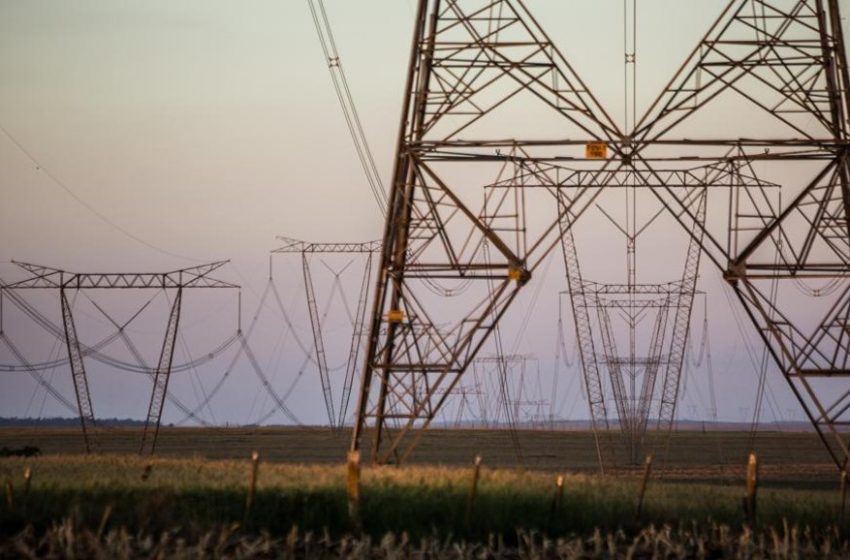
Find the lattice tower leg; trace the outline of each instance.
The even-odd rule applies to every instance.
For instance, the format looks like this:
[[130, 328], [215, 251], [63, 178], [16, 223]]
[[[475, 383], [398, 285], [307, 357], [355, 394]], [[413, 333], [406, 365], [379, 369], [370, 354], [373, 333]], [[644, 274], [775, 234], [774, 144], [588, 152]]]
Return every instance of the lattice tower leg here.
[[183, 290], [181, 286], [177, 291], [169, 316], [166, 332], [154, 378], [152, 393], [140, 448], [140, 455], [153, 454], [156, 446], [164, 403], [170, 378], [171, 370], [178, 332]]
[[[381, 256], [352, 448], [359, 449], [366, 422], [374, 422], [373, 461], [404, 460], [439, 410], [533, 272], [559, 247], [559, 221], [568, 207], [576, 218], [591, 205], [603, 183], [616, 180], [605, 162], [594, 163], [593, 184], [573, 183], [564, 191], [558, 165], [533, 142], [538, 130], [527, 122], [496, 133], [490, 126], [507, 126], [499, 112], [510, 104], [529, 111], [528, 103], [537, 103], [580, 134], [602, 139], [623, 138], [617, 126], [520, 0], [468, 1], [420, 0], [417, 12]], [[473, 142], [473, 155], [460, 157], [468, 134], [486, 137]], [[526, 214], [538, 205], [551, 219]], [[511, 144], [493, 150], [488, 141], [505, 142], [506, 136]], [[463, 290], [465, 296], [449, 299], [451, 290]], [[464, 165], [463, 177], [456, 171], [460, 162]], [[469, 71], [458, 68], [469, 61]], [[558, 150], [572, 149], [565, 143]]]
[[[610, 433], [601, 375], [599, 370], [588, 307], [588, 296], [584, 288], [574, 237], [568, 223], [561, 223], [561, 241], [569, 292], [572, 306], [579, 352], [591, 416], [591, 423], [600, 471], [604, 473], [604, 464], [600, 432], [610, 439]], [[566, 213], [562, 222], [569, 220]]]
[[367, 309], [367, 303], [369, 292], [369, 286], [372, 275], [373, 253], [369, 252], [366, 257], [366, 261], [364, 269], [355, 317], [355, 321], [347, 365], [340, 405], [340, 410], [337, 424], [341, 428], [344, 424], [348, 410], [351, 392], [358, 367], [363, 340]]
[[329, 424], [333, 429], [336, 425], [336, 418], [333, 401], [321, 323], [321, 319], [318, 309], [316, 297], [308, 260], [307, 254], [302, 252], [302, 268], [305, 285], [307, 303], [316, 352], [317, 363], [319, 368], [321, 386], [328, 416]]
[[702, 227], [705, 223], [707, 196], [707, 190], [703, 188], [698, 200], [695, 213], [699, 227], [689, 242], [684, 272], [682, 277], [680, 291], [677, 298], [670, 351], [662, 385], [661, 403], [659, 413], [658, 428], [668, 431], [668, 436], [673, 427], [678, 399], [687, 341], [690, 333], [690, 323], [702, 249]]
[[60, 290], [60, 296], [65, 337], [74, 388], [81, 424], [86, 452], [91, 452], [94, 445], [94, 432], [96, 425], [84, 361], [74, 321], [71, 304], [67, 296], [67, 291], [63, 286]]

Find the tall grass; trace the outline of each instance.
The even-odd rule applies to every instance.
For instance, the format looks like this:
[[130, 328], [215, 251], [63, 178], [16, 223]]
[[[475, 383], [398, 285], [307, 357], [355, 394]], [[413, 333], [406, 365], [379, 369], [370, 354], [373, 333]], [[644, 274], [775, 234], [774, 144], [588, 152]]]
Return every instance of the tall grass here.
[[345, 536], [335, 539], [328, 533], [299, 532], [295, 527], [286, 534], [275, 536], [268, 533], [253, 535], [240, 532], [237, 525], [218, 527], [188, 538], [180, 528], [153, 534], [143, 531], [130, 531], [125, 528], [93, 531], [67, 519], [39, 534], [30, 527], [11, 538], [0, 541], [0, 558], [239, 558], [243, 559], [264, 558], [452, 559], [494, 558], [546, 560], [550, 559], [579, 560], [600, 558], [687, 559], [737, 558], [742, 559], [838, 559], [850, 556], [850, 546], [837, 530], [813, 530], [787, 526], [752, 531], [746, 528], [737, 532], [726, 525], [648, 526], [629, 536], [623, 531], [604, 532], [597, 530], [590, 535], [553, 538], [534, 532], [518, 531], [510, 542], [493, 533], [485, 539], [477, 541], [430, 536], [415, 540], [405, 533], [398, 535], [388, 533], [379, 539]]
[[[259, 471], [256, 492], [249, 512], [245, 511], [252, 470], [251, 461], [212, 461], [201, 459], [144, 459], [126, 456], [47, 456], [35, 459], [0, 459], [0, 480], [12, 480], [15, 490], [13, 507], [0, 506], [0, 534], [8, 538], [31, 526], [38, 535], [68, 517], [80, 527], [99, 527], [108, 509], [107, 528], [129, 527], [152, 535], [179, 529], [193, 536], [238, 523], [247, 534], [287, 534], [293, 527], [338, 539], [350, 531], [346, 490], [346, 465], [331, 466], [263, 464]], [[470, 468], [413, 467], [366, 467], [362, 472], [360, 513], [365, 534], [375, 540], [388, 533], [408, 535], [414, 541], [427, 537], [449, 537], [484, 541], [493, 533], [515, 541], [518, 530], [552, 536], [589, 535], [595, 530], [635, 535], [648, 525], [682, 528], [692, 524], [740, 527], [746, 522], [741, 505], [745, 486], [735, 487], [650, 481], [640, 518], [636, 510], [640, 478], [600, 478], [592, 475], [566, 474], [560, 507], [553, 506], [557, 491], [554, 474], [482, 468], [475, 502], [467, 520], [471, 472]], [[763, 527], [790, 525], [822, 530], [838, 522], [839, 492], [768, 489], [760, 492], [757, 523]], [[29, 493], [22, 495], [23, 473], [28, 466], [33, 470]], [[146, 480], [142, 475], [151, 464]]]

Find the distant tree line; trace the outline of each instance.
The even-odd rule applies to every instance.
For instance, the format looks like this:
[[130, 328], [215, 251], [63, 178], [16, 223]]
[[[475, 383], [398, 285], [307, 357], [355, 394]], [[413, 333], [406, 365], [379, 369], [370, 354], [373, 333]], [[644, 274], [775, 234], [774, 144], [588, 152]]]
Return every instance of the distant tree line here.
[[[0, 426], [7, 427], [80, 427], [80, 418], [70, 417], [30, 418], [4, 417], [0, 417]], [[113, 418], [97, 418], [98, 424], [122, 427], [139, 427], [144, 425], [144, 421], [124, 418], [125, 419]]]

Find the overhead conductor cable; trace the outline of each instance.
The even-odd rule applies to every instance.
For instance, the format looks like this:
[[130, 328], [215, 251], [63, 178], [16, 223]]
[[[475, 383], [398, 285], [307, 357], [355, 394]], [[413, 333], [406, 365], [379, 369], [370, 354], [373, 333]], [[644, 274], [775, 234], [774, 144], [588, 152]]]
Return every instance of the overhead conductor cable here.
[[375, 200], [382, 215], [386, 215], [387, 201], [387, 196], [364, 132], [339, 55], [329, 19], [322, 0], [307, 0], [322, 49], [328, 65], [335, 91], [341, 107], [358, 157]]

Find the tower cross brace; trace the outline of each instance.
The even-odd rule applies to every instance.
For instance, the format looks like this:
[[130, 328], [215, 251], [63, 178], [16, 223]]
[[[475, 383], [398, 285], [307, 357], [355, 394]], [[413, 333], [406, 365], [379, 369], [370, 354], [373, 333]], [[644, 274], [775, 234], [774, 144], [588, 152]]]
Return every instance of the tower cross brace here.
[[80, 341], [74, 319], [72, 303], [68, 296], [68, 291], [99, 289], [172, 289], [176, 291], [171, 307], [157, 367], [152, 376], [153, 386], [140, 447], [140, 454], [154, 454], [159, 431], [164, 401], [167, 393], [178, 330], [184, 289], [209, 288], [237, 288], [239, 286], [213, 278], [210, 274], [225, 265], [228, 261], [222, 261], [161, 273], [76, 273], [45, 266], [12, 261], [29, 274], [29, 278], [2, 286], [3, 290], [59, 290], [60, 301], [66, 345], [86, 452], [91, 452], [94, 445], [93, 434], [96, 427], [96, 420]]
[[[352, 448], [359, 449], [368, 423], [372, 425], [372, 458], [377, 462], [403, 461], [520, 291], [562, 238], [564, 221], [572, 228], [603, 193], [628, 186], [643, 191], [692, 237], [732, 288], [837, 465], [843, 468], [850, 456], [850, 448], [841, 430], [850, 420], [850, 392], [844, 380], [850, 369], [850, 81], [838, 0], [730, 0], [652, 103], [629, 123], [616, 122], [521, 0], [420, 0], [417, 8], [383, 242]], [[785, 286], [823, 280], [827, 287], [812, 289], [813, 297], [832, 297], [820, 320], [809, 322], [810, 307], [791, 300], [770, 298], [771, 285]], [[708, 191], [707, 219], [692, 205], [694, 191]], [[539, 133], [544, 112], [561, 130], [546, 136]], [[720, 124], [721, 133], [701, 134], [700, 117]], [[753, 130], [744, 116], [754, 115], [771, 125]], [[527, 212], [548, 198], [549, 214]], [[511, 107], [527, 119], [501, 119]], [[776, 183], [791, 194], [778, 199], [773, 193]], [[483, 187], [484, 200], [472, 195], [473, 186]], [[726, 216], [711, 219], [721, 205]]]

